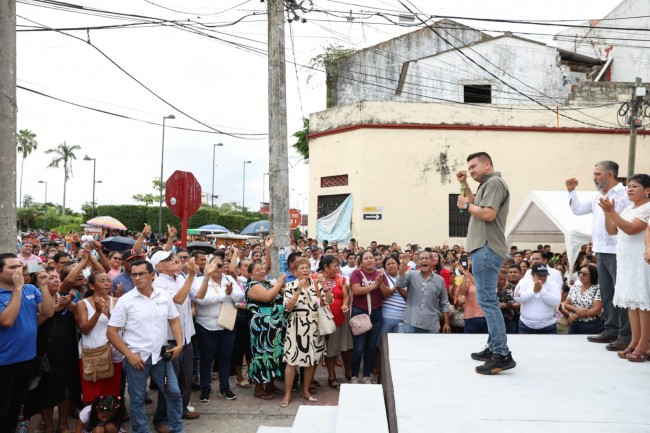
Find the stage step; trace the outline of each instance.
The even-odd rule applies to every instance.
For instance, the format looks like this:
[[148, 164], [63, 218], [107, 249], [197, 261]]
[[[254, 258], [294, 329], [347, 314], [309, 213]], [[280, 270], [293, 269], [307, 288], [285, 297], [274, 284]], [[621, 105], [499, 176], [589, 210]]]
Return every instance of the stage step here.
[[293, 428], [289, 427], [267, 426], [259, 426], [257, 432], [258, 433], [291, 433]]
[[290, 433], [330, 433], [334, 431], [337, 420], [338, 406], [313, 406], [301, 405], [298, 410]]
[[350, 384], [342, 384], [339, 397], [338, 416], [336, 420], [336, 426], [335, 433], [388, 433], [388, 426], [382, 385]]

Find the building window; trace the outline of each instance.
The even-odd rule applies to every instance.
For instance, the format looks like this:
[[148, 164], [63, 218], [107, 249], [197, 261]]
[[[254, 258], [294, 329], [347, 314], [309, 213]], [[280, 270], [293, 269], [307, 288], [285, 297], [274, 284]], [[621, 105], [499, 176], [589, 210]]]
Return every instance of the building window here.
[[350, 194], [339, 194], [337, 195], [328, 195], [318, 196], [318, 210], [317, 219], [328, 215], [335, 211], [345, 200]]
[[491, 103], [491, 85], [464, 85], [464, 103]]
[[467, 235], [470, 215], [467, 211], [461, 212], [457, 205], [457, 201], [459, 194], [449, 194], [449, 237], [466, 237]]
[[344, 186], [348, 186], [348, 175], [346, 174], [344, 175], [339, 175], [333, 176], [321, 177], [321, 188], [331, 187]]

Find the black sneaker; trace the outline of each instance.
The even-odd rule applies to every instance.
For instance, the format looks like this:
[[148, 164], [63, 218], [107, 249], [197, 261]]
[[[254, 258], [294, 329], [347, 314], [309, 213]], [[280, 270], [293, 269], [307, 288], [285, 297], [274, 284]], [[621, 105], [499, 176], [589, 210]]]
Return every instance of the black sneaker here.
[[220, 391], [220, 395], [228, 400], [233, 400], [237, 398], [235, 394], [228, 388], [221, 390]]
[[485, 347], [482, 351], [473, 353], [471, 353], [471, 358], [474, 360], [481, 361], [485, 362], [491, 359], [493, 355], [491, 351], [490, 351], [488, 347]]
[[209, 401], [209, 397], [211, 390], [210, 388], [205, 388], [201, 390], [200, 394], [199, 401], [204, 403]]
[[516, 366], [516, 362], [513, 359], [510, 351], [507, 355], [503, 355], [493, 354], [492, 358], [483, 365], [476, 367], [476, 372], [480, 374], [489, 375], [495, 375], [503, 371], [511, 369]]

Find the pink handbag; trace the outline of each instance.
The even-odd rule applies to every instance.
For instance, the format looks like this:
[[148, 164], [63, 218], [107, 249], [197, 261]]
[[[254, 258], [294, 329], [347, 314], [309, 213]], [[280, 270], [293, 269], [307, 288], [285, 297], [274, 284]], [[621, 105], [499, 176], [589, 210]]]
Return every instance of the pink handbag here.
[[370, 315], [372, 311], [370, 295], [368, 292], [367, 296], [368, 308], [369, 311], [368, 314], [361, 314], [354, 316], [349, 320], [349, 324], [351, 329], [352, 334], [355, 336], [361, 335], [371, 330], [373, 326], [371, 320]]

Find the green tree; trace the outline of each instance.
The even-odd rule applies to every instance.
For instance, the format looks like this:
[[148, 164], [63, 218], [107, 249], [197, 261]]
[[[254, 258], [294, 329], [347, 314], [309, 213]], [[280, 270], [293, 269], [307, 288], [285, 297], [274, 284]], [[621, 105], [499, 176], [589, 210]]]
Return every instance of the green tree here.
[[38, 144], [36, 140], [36, 134], [35, 134], [27, 129], [22, 129], [24, 130], [20, 130], [16, 136], [17, 146], [17, 152], [22, 155], [21, 168], [20, 180], [19, 193], [19, 206], [21, 206], [22, 200], [22, 188], [24, 168], [24, 161], [31, 153], [37, 149]]
[[45, 154], [54, 154], [54, 157], [48, 166], [48, 168], [59, 168], [60, 164], [63, 163], [64, 173], [64, 181], [63, 198], [62, 215], [65, 215], [66, 197], [66, 192], [67, 182], [72, 175], [72, 160], [76, 158], [75, 151], [82, 148], [78, 145], [68, 146], [64, 140], [64, 143], [60, 144], [55, 148], [46, 150]]
[[350, 48], [346, 48], [340, 45], [330, 44], [324, 48], [324, 52], [311, 59], [307, 67], [312, 70], [307, 78], [308, 83], [314, 75], [313, 71], [320, 71], [324, 70], [326, 75], [326, 109], [337, 105], [336, 95], [336, 86], [339, 78], [345, 68], [341, 68], [340, 62], [346, 59], [353, 55], [356, 51]]
[[132, 199], [136, 201], [144, 204], [148, 206], [152, 205], [154, 203], [159, 201], [161, 187], [164, 197], [165, 189], [165, 182], [161, 182], [160, 177], [155, 177], [152, 182], [152, 188], [158, 192], [154, 193], [136, 194], [132, 196]]
[[297, 131], [292, 135], [297, 139], [293, 146], [294, 148], [305, 160], [307, 162], [309, 158], [309, 145], [308, 141], [309, 129], [309, 118], [303, 118], [303, 129]]

